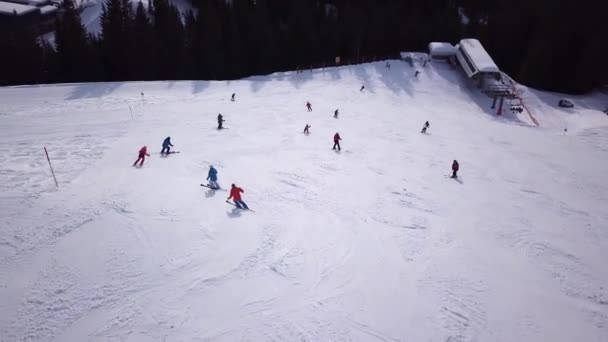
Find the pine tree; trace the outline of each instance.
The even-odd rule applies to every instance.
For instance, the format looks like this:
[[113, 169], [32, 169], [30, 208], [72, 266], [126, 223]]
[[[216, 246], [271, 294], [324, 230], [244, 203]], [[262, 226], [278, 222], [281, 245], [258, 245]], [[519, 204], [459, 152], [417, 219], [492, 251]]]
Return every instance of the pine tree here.
[[42, 77], [43, 53], [42, 47], [31, 28], [24, 25], [10, 25], [2, 29], [0, 33], [0, 66], [0, 85], [17, 84], [29, 84], [41, 82]]
[[63, 4], [64, 10], [58, 19], [56, 24], [55, 41], [57, 47], [58, 69], [58, 76], [61, 81], [74, 82], [85, 81], [90, 80], [90, 74], [87, 69], [90, 63], [86, 58], [89, 57], [89, 49], [87, 35], [86, 31], [82, 23], [78, 12], [75, 8], [72, 0], [64, 0]]
[[154, 74], [154, 79], [169, 80], [180, 79], [186, 74], [183, 69], [184, 55], [184, 28], [181, 20], [181, 16], [177, 8], [166, 0], [153, 0], [153, 6], [154, 10], [152, 18], [153, 35]]
[[133, 80], [145, 80], [152, 79], [153, 67], [151, 63], [153, 50], [153, 36], [149, 18], [146, 13], [146, 9], [141, 1], [139, 1], [136, 8], [129, 48], [129, 54], [131, 62], [131, 75]]

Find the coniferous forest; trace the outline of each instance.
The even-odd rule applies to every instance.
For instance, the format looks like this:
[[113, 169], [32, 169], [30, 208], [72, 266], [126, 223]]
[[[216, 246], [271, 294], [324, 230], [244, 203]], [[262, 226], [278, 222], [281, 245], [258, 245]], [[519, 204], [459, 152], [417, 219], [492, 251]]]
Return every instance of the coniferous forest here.
[[39, 38], [33, 28], [13, 25], [0, 27], [0, 85], [69, 82], [150, 80], [204, 80], [233, 79], [279, 71], [305, 69], [335, 65], [335, 57], [339, 56], [342, 63], [358, 63], [398, 57], [400, 51], [425, 51], [429, 42], [440, 41], [456, 43], [463, 38], [477, 38], [482, 42], [500, 68], [521, 83], [543, 89], [581, 94], [608, 83], [608, 27], [604, 18], [608, 10], [608, 1], [588, 0], [416, 0], [192, 0], [195, 10], [181, 14], [169, 0], [152, 0], [135, 4], [127, 0], [105, 0], [101, 20], [101, 34], [92, 34], [86, 31], [72, 0], [66, 0], [57, 21], [54, 45]]

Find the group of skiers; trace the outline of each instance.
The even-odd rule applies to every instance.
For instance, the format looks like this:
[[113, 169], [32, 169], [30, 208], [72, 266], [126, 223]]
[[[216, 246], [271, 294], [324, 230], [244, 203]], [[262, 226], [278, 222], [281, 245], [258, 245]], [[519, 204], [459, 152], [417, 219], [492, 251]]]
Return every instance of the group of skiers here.
[[[243, 209], [247, 210], [249, 209], [246, 203], [242, 199], [241, 193], [244, 193], [244, 190], [232, 183], [231, 187], [230, 194], [226, 201], [233, 199], [234, 205], [239, 209]], [[208, 187], [213, 190], [218, 190], [221, 188], [217, 182], [218, 178], [217, 173], [218, 175], [217, 169], [212, 165], [210, 165], [207, 178], [208, 182], [207, 188]], [[147, 150], [147, 146], [143, 146], [139, 151], [139, 155], [133, 166], [135, 166], [139, 163], [140, 168], [143, 165], [146, 156], [150, 156]], [[167, 137], [163, 142], [163, 149], [161, 153], [170, 153], [170, 147], [174, 146], [170, 143], [170, 137]]]
[[[340, 151], [341, 147], [339, 141], [342, 140], [338, 132], [336, 132], [333, 139], [334, 140], [334, 144], [332, 149]], [[307, 123], [304, 128], [303, 132], [305, 135], [309, 135], [310, 131], [311, 125]], [[312, 107], [311, 103], [307, 100], [306, 105], [308, 111], [312, 111]], [[338, 118], [339, 112], [337, 108], [334, 112], [334, 118]]]
[[[232, 183], [229, 196], [226, 201], [233, 199], [234, 205], [239, 209], [249, 210], [247, 205], [242, 199], [241, 193], [244, 193], [244, 190]], [[213, 190], [219, 190], [221, 186], [217, 183], [218, 177], [218, 172], [213, 165], [210, 165], [207, 177], [208, 184], [202, 186], [206, 186]], [[133, 164], [134, 167], [138, 165], [142, 168], [146, 156], [150, 156], [147, 150], [147, 146], [143, 146], [139, 151], [137, 160]], [[174, 147], [171, 141], [171, 137], [166, 137], [163, 141], [162, 146], [161, 155], [167, 155], [171, 153], [177, 153], [171, 151], [171, 147]], [[340, 143], [341, 139], [339, 132], [336, 132], [333, 137], [334, 146], [331, 149], [340, 151], [341, 149]], [[459, 164], [457, 160], [454, 160], [452, 164], [452, 174], [451, 178], [457, 178], [457, 173], [459, 169]], [[218, 125], [218, 129], [223, 129], [223, 122], [225, 122], [221, 113], [219, 113], [217, 119]], [[426, 134], [427, 130], [430, 126], [429, 121], [426, 121], [423, 126], [421, 133]], [[306, 123], [304, 130], [304, 134], [308, 135], [310, 132], [311, 125]], [[307, 100], [306, 105], [308, 112], [312, 111], [312, 104]], [[339, 112], [337, 108], [334, 112], [334, 118], [338, 118]], [[231, 101], [235, 101], [235, 93], [233, 93], [231, 97]], [[363, 91], [365, 87], [363, 85], [359, 91]]]
[[[148, 152], [147, 151], [147, 146], [143, 146], [139, 151], [137, 160], [133, 163], [134, 168], [139, 162], [139, 167], [142, 167], [146, 156], [150, 156]], [[167, 155], [171, 153], [176, 153], [170, 151], [171, 147], [175, 146], [171, 143], [171, 137], [166, 137], [163, 141], [162, 146], [161, 155]]]
[[[233, 199], [234, 204], [238, 209], [242, 209], [249, 210], [247, 204], [242, 200], [241, 193], [244, 193], [244, 190], [232, 183], [229, 196], [226, 201]], [[214, 166], [210, 165], [207, 178], [208, 182], [207, 188], [208, 187], [213, 190], [218, 190], [221, 188], [217, 182], [218, 178], [218, 173]]]

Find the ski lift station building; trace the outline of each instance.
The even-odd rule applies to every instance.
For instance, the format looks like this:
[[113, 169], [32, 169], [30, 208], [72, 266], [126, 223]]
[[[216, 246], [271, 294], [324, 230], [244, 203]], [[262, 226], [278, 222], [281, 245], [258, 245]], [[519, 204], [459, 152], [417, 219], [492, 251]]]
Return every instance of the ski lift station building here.
[[456, 47], [456, 57], [468, 77], [479, 81], [481, 87], [489, 81], [500, 81], [501, 77], [501, 72], [496, 65], [490, 56], [477, 39], [462, 39]]
[[446, 42], [431, 42], [428, 47], [429, 49], [429, 54], [432, 59], [439, 60], [446, 60], [455, 56], [458, 49], [450, 43]]

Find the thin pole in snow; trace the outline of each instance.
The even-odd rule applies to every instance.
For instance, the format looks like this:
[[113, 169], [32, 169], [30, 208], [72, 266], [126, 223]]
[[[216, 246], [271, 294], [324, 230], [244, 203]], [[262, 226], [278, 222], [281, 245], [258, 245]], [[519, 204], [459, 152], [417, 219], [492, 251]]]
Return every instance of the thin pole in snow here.
[[52, 173], [56, 187], [58, 187], [58, 183], [52, 166], [48, 152], [45, 146], [44, 149], [50, 169]]
[[129, 106], [130, 112], [132, 119], [133, 121], [134, 119], [131, 106]]

